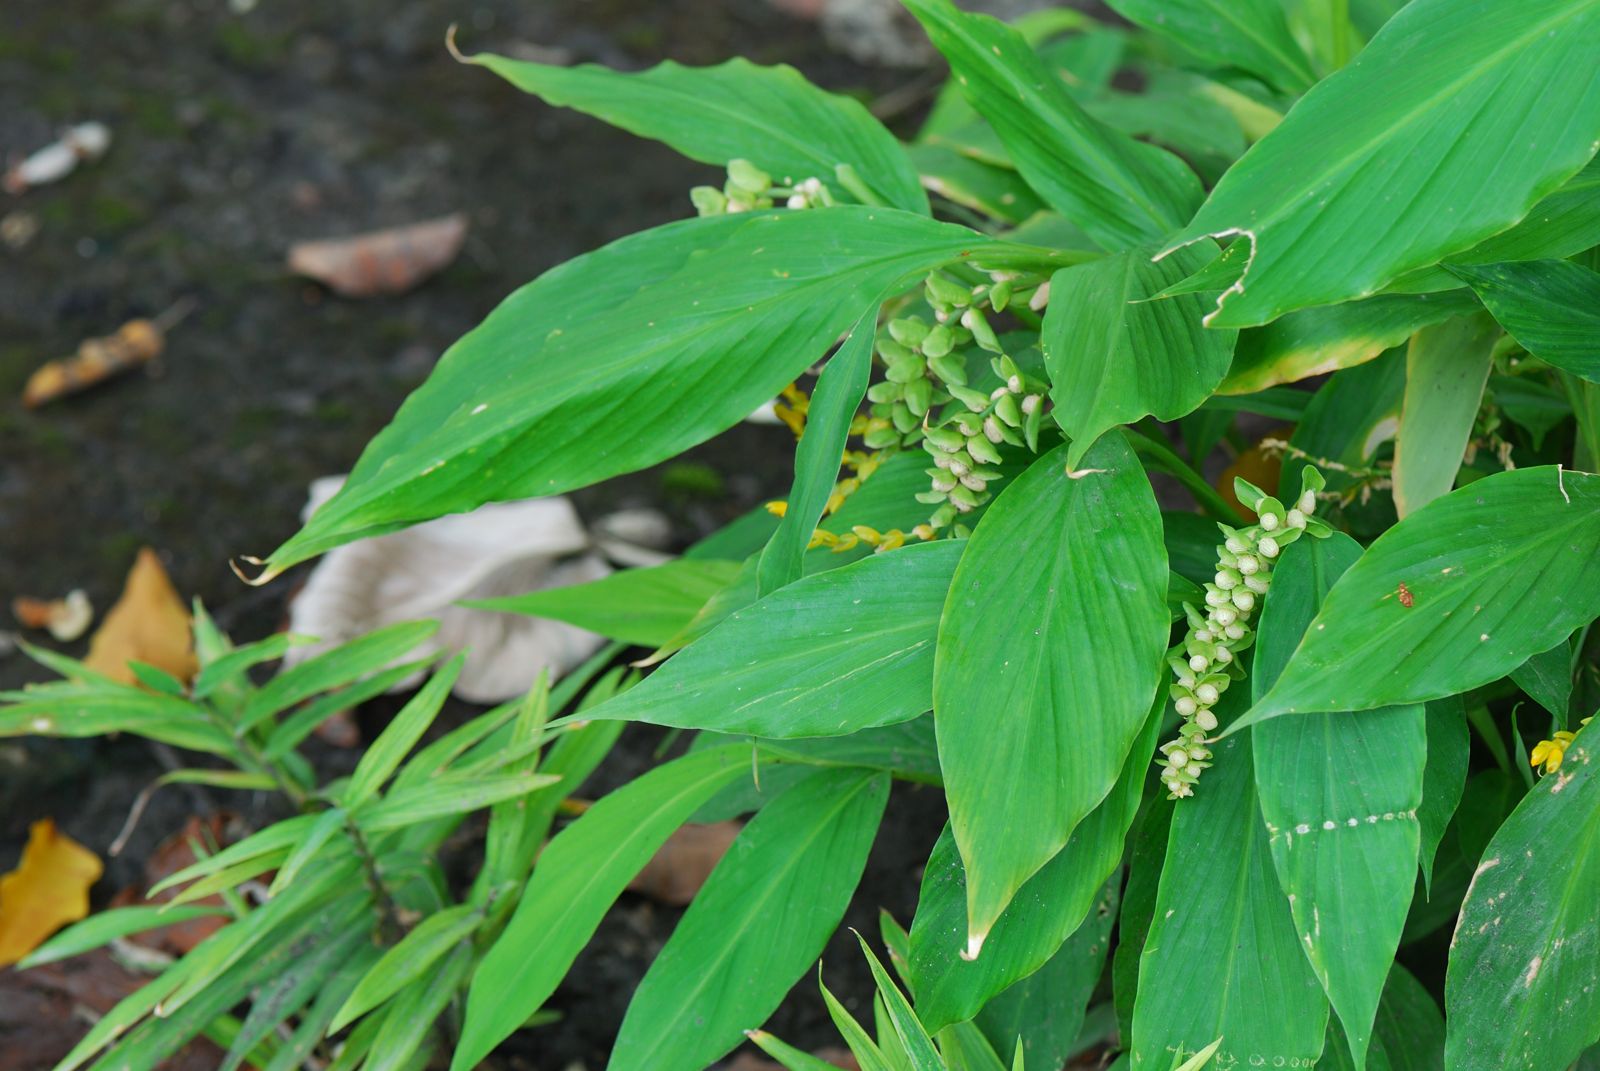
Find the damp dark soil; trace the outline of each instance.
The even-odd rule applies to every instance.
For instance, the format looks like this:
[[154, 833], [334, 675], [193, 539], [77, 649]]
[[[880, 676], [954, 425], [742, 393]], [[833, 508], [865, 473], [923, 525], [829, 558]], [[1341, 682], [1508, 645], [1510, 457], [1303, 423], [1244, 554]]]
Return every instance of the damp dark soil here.
[[[483, 70], [456, 64], [444, 49], [445, 28], [458, 21], [466, 48], [538, 48], [564, 58], [636, 69], [664, 58], [706, 64], [734, 55], [792, 64], [831, 89], [876, 97], [916, 75], [859, 66], [827, 47], [815, 26], [755, 0], [407, 0], [261, 0], [6, 0], [0, 12], [0, 155], [18, 156], [50, 141], [67, 124], [98, 119], [114, 131], [110, 154], [59, 183], [0, 201], [0, 215], [38, 232], [25, 243], [0, 245], [0, 600], [85, 589], [99, 609], [111, 605], [139, 546], [156, 547], [181, 592], [199, 597], [237, 638], [255, 639], [280, 627], [294, 576], [251, 590], [229, 572], [229, 558], [269, 550], [293, 531], [311, 479], [346, 470], [444, 349], [513, 289], [553, 265], [630, 232], [687, 215], [687, 188], [718, 176], [664, 148], [523, 96]], [[31, 822], [47, 816], [103, 857], [136, 795], [163, 767], [140, 741], [0, 741], [0, 870], [12, 866]], [[508, 1043], [499, 1066], [557, 1071], [602, 1067], [628, 997], [679, 912], [625, 896], [551, 1003], [560, 1020]], [[579, 508], [591, 517], [624, 505], [665, 510], [684, 544], [785, 488], [792, 445], [784, 429], [744, 425], [669, 465], [579, 494]], [[467, 212], [472, 232], [458, 261], [410, 295], [344, 301], [282, 269], [288, 245], [453, 213]], [[195, 304], [156, 366], [31, 412], [15, 400], [35, 367], [135, 317], [156, 315], [183, 299]], [[936, 792], [903, 786], [896, 793], [848, 924], [875, 935], [879, 906], [909, 923], [921, 864], [938, 832], [942, 809]], [[257, 822], [270, 817], [264, 802], [172, 790], [161, 794], [94, 894], [99, 904], [136, 879], [145, 856], [192, 815], [225, 804]], [[805, 1047], [837, 1042], [808, 978], [772, 1022], [774, 1031]], [[829, 982], [856, 1011], [870, 1013], [870, 981], [847, 933], [826, 952]], [[599, 777], [605, 787], [644, 767], [659, 739], [642, 731], [629, 736]], [[30, 661], [0, 654], [0, 685], [11, 688], [43, 675]], [[362, 711], [362, 728], [375, 732], [392, 703]], [[334, 773], [351, 755], [327, 749], [318, 761]]]

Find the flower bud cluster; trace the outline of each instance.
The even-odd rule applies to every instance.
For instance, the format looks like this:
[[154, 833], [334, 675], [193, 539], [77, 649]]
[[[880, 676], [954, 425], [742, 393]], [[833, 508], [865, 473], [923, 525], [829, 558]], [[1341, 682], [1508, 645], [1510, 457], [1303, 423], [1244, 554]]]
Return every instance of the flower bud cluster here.
[[1251, 619], [1270, 587], [1271, 570], [1283, 548], [1305, 534], [1324, 536], [1331, 530], [1313, 516], [1323, 479], [1317, 469], [1304, 469], [1300, 496], [1288, 507], [1242, 479], [1235, 482], [1239, 500], [1258, 514], [1257, 524], [1240, 530], [1219, 524], [1225, 540], [1219, 548], [1216, 573], [1204, 587], [1204, 612], [1186, 603], [1189, 631], [1182, 645], [1168, 655], [1175, 681], [1168, 692], [1181, 719], [1178, 737], [1162, 746], [1156, 760], [1169, 800], [1190, 796], [1201, 773], [1211, 765], [1210, 734], [1219, 727], [1214, 708], [1229, 685], [1245, 676], [1239, 657], [1254, 641]]
[[830, 206], [836, 203], [830, 189], [817, 177], [809, 177], [798, 182], [785, 178], [782, 184], [775, 184], [772, 176], [745, 159], [733, 159], [728, 166], [728, 178], [722, 189], [710, 186], [697, 186], [690, 190], [690, 198], [700, 216], [718, 215], [772, 208], [781, 201], [786, 208], [801, 209]]

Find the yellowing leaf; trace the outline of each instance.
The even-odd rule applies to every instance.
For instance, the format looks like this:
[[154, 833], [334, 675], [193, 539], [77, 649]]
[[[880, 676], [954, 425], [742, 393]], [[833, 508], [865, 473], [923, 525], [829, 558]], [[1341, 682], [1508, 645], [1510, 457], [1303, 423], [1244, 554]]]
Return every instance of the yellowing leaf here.
[[198, 671], [190, 633], [190, 616], [155, 552], [143, 547], [130, 571], [122, 594], [92, 638], [85, 666], [127, 684], [137, 680], [128, 665], [130, 658], [154, 666], [184, 681]]
[[19, 961], [65, 923], [80, 920], [88, 914], [88, 891], [104, 870], [99, 857], [57, 829], [52, 819], [45, 819], [31, 824], [29, 840], [17, 869], [0, 878], [0, 967]]

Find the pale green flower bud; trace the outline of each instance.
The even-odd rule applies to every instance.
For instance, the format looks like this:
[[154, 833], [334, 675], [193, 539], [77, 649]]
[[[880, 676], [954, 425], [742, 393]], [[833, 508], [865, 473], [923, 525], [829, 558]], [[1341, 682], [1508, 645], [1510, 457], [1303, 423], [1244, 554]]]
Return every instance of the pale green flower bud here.
[[1268, 559], [1274, 558], [1280, 553], [1280, 547], [1277, 541], [1268, 536], [1263, 535], [1258, 539], [1256, 547], [1257, 552]]
[[1262, 566], [1257, 558], [1248, 554], [1239, 555], [1235, 568], [1243, 575], [1249, 576], [1258, 572]]
[[758, 193], [764, 192], [772, 186], [772, 179], [768, 174], [746, 159], [737, 158], [730, 161], [727, 169], [729, 178], [740, 187]]
[[1297, 509], [1290, 509], [1287, 514], [1287, 524], [1291, 527], [1297, 529], [1304, 529], [1307, 523], [1307, 519], [1304, 513]]
[[1231, 593], [1231, 600], [1236, 608], [1245, 614], [1253, 610], [1255, 603], [1255, 594], [1246, 589], [1237, 589]]
[[695, 186], [690, 191], [690, 199], [698, 214], [703, 217], [725, 214], [729, 208], [726, 196], [718, 189], [708, 186]]
[[1002, 457], [994, 444], [985, 437], [979, 436], [968, 439], [966, 446], [967, 451], [975, 462], [982, 464], [1002, 464]]
[[1214, 731], [1218, 726], [1219, 722], [1215, 714], [1210, 709], [1203, 709], [1195, 716], [1195, 724], [1205, 731], [1208, 732]]
[[1276, 530], [1279, 526], [1279, 521], [1275, 514], [1265, 514], [1260, 517], [1260, 527], [1268, 532]]
[[1306, 490], [1300, 497], [1297, 503], [1299, 510], [1304, 514], [1308, 515], [1314, 512], [1316, 507], [1316, 495], [1314, 491], [1310, 490]]
[[1203, 655], [1197, 654], [1192, 656], [1188, 660], [1188, 664], [1191, 669], [1198, 673], [1206, 670], [1209, 665], [1209, 660]]
[[1178, 713], [1185, 718], [1192, 717], [1198, 711], [1199, 707], [1194, 697], [1184, 696], [1179, 698], [1175, 702], [1175, 708]]
[[1215, 573], [1214, 582], [1216, 586], [1224, 591], [1229, 591], [1235, 588], [1240, 584], [1241, 578], [1239, 574], [1230, 569], [1225, 568]]
[[1202, 683], [1195, 690], [1195, 697], [1200, 704], [1206, 707], [1214, 705], [1218, 700], [1220, 696], [1217, 688], [1212, 683]]
[[929, 333], [930, 327], [923, 320], [913, 317], [891, 320], [887, 325], [888, 332], [897, 343], [912, 348], [919, 346]]
[[1236, 622], [1226, 627], [1225, 633], [1229, 639], [1234, 640], [1242, 639], [1248, 633], [1248, 629], [1241, 623]]

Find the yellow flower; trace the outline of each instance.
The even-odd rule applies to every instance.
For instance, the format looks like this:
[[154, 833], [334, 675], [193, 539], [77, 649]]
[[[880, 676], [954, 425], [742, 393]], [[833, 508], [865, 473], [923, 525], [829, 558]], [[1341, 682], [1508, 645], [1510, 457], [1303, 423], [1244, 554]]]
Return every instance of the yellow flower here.
[[768, 502], [764, 508], [771, 514], [780, 518], [784, 516], [786, 512], [787, 505], [786, 501], [780, 500]]
[[1530, 764], [1535, 767], [1542, 766], [1544, 774], [1552, 773], [1559, 769], [1564, 759], [1565, 751], [1576, 735], [1568, 731], [1557, 731], [1551, 740], [1540, 741], [1534, 748], [1530, 756]]

